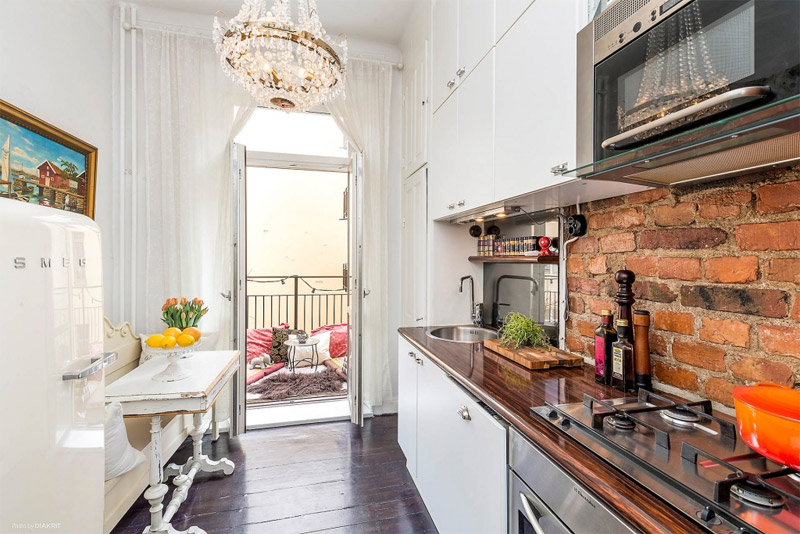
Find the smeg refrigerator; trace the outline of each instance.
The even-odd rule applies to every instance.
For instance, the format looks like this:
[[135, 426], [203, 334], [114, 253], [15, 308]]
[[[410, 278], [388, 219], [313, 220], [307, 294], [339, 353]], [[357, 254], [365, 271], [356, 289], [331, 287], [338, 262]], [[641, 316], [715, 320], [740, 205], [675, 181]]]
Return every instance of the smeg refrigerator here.
[[101, 533], [103, 521], [104, 445], [103, 300], [100, 231], [89, 217], [7, 198], [0, 198], [0, 408], [4, 430], [0, 443], [0, 533], [52, 531], [63, 533]]

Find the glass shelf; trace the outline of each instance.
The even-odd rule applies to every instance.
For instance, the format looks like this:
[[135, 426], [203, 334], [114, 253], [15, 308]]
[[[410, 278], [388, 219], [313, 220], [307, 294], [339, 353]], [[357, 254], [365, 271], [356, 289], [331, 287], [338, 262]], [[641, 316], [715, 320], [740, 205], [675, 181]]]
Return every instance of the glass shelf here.
[[696, 158], [794, 133], [800, 132], [800, 94], [755, 109], [733, 115], [665, 138], [574, 169], [567, 170], [563, 175], [569, 177], [585, 179], [621, 180], [628, 179], [630, 175]]

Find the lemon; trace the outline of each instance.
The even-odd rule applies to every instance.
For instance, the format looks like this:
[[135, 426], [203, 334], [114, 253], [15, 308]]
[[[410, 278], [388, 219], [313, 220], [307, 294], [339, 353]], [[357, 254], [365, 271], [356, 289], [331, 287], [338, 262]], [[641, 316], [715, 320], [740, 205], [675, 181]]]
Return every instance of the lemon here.
[[175, 347], [177, 341], [175, 337], [170, 335], [165, 335], [161, 341], [160, 346], [163, 349], [169, 349]]
[[194, 327], [189, 327], [185, 329], [184, 329], [182, 333], [187, 334], [193, 337], [196, 341], [200, 339], [202, 334], [201, 333], [201, 332], [198, 328]]
[[155, 334], [147, 337], [146, 343], [149, 347], [156, 348], [161, 347], [161, 343], [164, 337], [162, 334]]
[[169, 327], [161, 333], [165, 336], [171, 336], [175, 338], [177, 338], [180, 334], [181, 336], [181, 330], [175, 327]]
[[181, 334], [177, 339], [177, 344], [182, 347], [186, 347], [195, 344], [195, 339], [192, 335], [188, 334]]

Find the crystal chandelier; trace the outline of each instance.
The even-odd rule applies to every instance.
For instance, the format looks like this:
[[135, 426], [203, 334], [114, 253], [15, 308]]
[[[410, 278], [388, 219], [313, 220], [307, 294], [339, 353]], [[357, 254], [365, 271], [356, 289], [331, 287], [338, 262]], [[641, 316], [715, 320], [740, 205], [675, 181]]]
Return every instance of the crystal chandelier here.
[[245, 0], [238, 14], [224, 24], [215, 16], [213, 37], [223, 70], [237, 83], [248, 90], [258, 105], [292, 111], [304, 111], [334, 98], [343, 91], [347, 56], [346, 38], [336, 42], [329, 38], [319, 19], [315, 0], [298, 0], [298, 24], [291, 21], [291, 0], [276, 0], [268, 11], [265, 0]]

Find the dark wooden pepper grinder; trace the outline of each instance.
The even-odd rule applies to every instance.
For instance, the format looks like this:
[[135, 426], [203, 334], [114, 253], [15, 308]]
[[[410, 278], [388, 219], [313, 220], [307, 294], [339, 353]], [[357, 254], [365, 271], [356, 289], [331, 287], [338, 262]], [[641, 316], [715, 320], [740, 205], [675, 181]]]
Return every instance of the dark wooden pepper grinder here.
[[649, 341], [650, 312], [642, 310], [635, 310], [633, 317], [634, 333], [635, 337], [634, 346], [635, 376], [634, 383], [636, 389], [642, 388], [646, 390], [652, 390], [650, 350]]
[[620, 270], [615, 273], [615, 279], [618, 284], [618, 292], [616, 293], [615, 300], [619, 306], [618, 320], [623, 320], [627, 321], [629, 325], [633, 325], [632, 316], [632, 306], [635, 301], [633, 292], [631, 288], [635, 280], [635, 275], [632, 271], [626, 270]]

